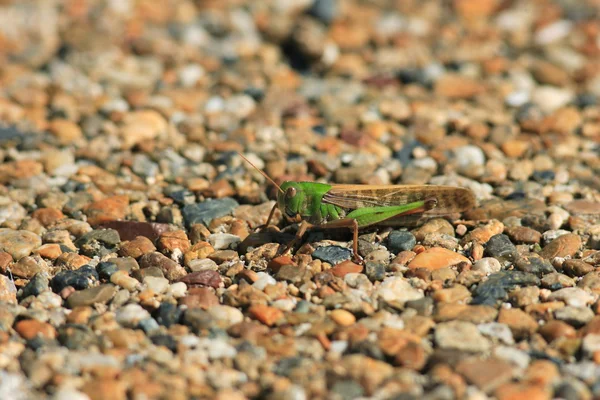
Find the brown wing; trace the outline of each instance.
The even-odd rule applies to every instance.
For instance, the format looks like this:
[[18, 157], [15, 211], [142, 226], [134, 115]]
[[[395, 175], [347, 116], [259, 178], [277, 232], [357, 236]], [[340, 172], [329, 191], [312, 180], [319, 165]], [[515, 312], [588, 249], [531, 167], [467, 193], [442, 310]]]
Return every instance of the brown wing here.
[[474, 194], [469, 189], [449, 186], [427, 185], [333, 185], [331, 189], [323, 196], [322, 200], [327, 203], [333, 204], [346, 209], [352, 209], [398, 205], [434, 198], [437, 202], [435, 208], [423, 214], [430, 216], [462, 212], [475, 207], [476, 202]]

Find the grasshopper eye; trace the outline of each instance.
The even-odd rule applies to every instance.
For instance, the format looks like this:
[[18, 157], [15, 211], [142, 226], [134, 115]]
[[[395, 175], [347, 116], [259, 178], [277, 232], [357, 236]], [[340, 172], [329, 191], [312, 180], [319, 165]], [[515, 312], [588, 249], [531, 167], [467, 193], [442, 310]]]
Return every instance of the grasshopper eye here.
[[293, 187], [289, 187], [286, 191], [286, 198], [292, 198], [296, 196], [297, 192], [296, 188]]

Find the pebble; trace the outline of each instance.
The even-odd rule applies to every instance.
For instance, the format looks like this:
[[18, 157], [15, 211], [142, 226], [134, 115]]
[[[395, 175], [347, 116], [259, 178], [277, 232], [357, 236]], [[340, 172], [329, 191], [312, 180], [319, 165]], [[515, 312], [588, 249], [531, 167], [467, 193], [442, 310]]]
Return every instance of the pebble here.
[[485, 257], [475, 262], [472, 267], [472, 270], [479, 271], [489, 275], [497, 272], [501, 271], [502, 267], [500, 263], [496, 258], [490, 257]]
[[118, 309], [115, 316], [115, 320], [122, 326], [128, 328], [133, 328], [137, 327], [140, 321], [150, 318], [149, 312], [137, 304], [132, 303], [124, 306]]
[[488, 256], [496, 258], [502, 260], [512, 260], [516, 257], [517, 251], [516, 247], [512, 243], [507, 235], [502, 234], [498, 234], [491, 237], [486, 244], [485, 248], [485, 252]]
[[352, 251], [346, 248], [338, 246], [323, 246], [318, 248], [312, 253], [312, 257], [328, 263], [332, 265], [335, 265], [350, 259], [352, 255]]
[[117, 286], [118, 286], [131, 292], [142, 289], [140, 282], [136, 279], [130, 276], [127, 271], [121, 271], [116, 272], [112, 274], [110, 278], [110, 282]]
[[200, 223], [206, 226], [209, 226], [213, 219], [219, 218], [228, 215], [240, 205], [232, 198], [225, 197], [220, 199], [210, 199], [200, 203], [185, 205], [182, 210], [183, 217], [185, 222], [188, 227]]
[[184, 267], [180, 265], [176, 262], [162, 254], [158, 252], [152, 252], [143, 255], [139, 261], [140, 268], [145, 269], [145, 268], [156, 267], [160, 269], [163, 273], [165, 278], [167, 278], [170, 282], [184, 277], [187, 273]]
[[386, 275], [386, 267], [384, 264], [376, 262], [367, 262], [365, 265], [365, 273], [369, 279], [373, 282], [380, 281], [384, 279]]
[[99, 279], [98, 274], [94, 268], [90, 266], [85, 266], [73, 271], [63, 271], [56, 274], [52, 279], [50, 283], [53, 291], [57, 293], [70, 286], [78, 290], [86, 289]]
[[415, 236], [411, 233], [406, 231], [393, 231], [388, 234], [387, 240], [387, 247], [389, 251], [395, 254], [405, 251], [412, 250], [416, 244], [416, 240]]
[[341, 309], [337, 309], [330, 312], [330, 318], [337, 324], [341, 326], [349, 326], [353, 325], [356, 321], [356, 317], [351, 313], [345, 310]]
[[29, 231], [11, 230], [13, 229], [0, 228], [0, 250], [1, 250], [11, 255], [15, 261], [16, 261], [31, 254], [33, 250], [41, 246], [42, 245], [41, 238], [37, 235]]
[[112, 299], [116, 292], [115, 286], [108, 284], [103, 284], [98, 286], [74, 292], [67, 299], [67, 305], [72, 309], [84, 306], [92, 306], [97, 303], [101, 304], [105, 304]]
[[[479, 331], [476, 325], [468, 322], [458, 321], [451, 321], [437, 324], [435, 329], [434, 338], [436, 343], [441, 349], [462, 351], [467, 352], [478, 353], [488, 351], [492, 344]], [[464, 340], [467, 336], [470, 340]]]
[[436, 270], [442, 268], [450, 267], [464, 262], [470, 264], [469, 259], [453, 251], [439, 247], [435, 247], [426, 250], [418, 254], [408, 265], [408, 269], [413, 269], [424, 268], [430, 270]]
[[330, 269], [330, 271], [334, 276], [342, 278], [349, 274], [361, 273], [363, 270], [363, 266], [354, 263], [350, 261], [343, 261]]
[[577, 328], [579, 328], [585, 325], [593, 319], [594, 315], [593, 311], [587, 307], [579, 307], [567, 306], [557, 309], [554, 313], [554, 317], [558, 320], [563, 321]]
[[219, 250], [227, 249], [231, 247], [235, 248], [237, 244], [241, 242], [240, 237], [231, 234], [223, 233], [216, 234], [212, 234], [208, 237], [208, 241], [214, 249]]
[[[17, 303], [17, 289], [13, 281], [9, 278], [3, 275], [0, 275], [0, 301], [8, 303]], [[29, 291], [23, 293], [30, 296], [33, 292], [31, 288]], [[22, 297], [27, 297], [26, 295]]]
[[539, 254], [542, 258], [549, 259], [553, 259], [557, 257], [565, 258], [566, 257], [572, 257], [580, 248], [582, 244], [581, 239], [578, 235], [568, 233], [553, 240], [545, 246]]
[[551, 294], [548, 298], [549, 301], [562, 301], [569, 306], [576, 307], [584, 307], [592, 303], [595, 299], [595, 297], [584, 290], [576, 287], [568, 287], [556, 291]]
[[388, 303], [403, 303], [420, 299], [424, 297], [424, 294], [419, 290], [412, 287], [412, 285], [401, 277], [388, 277], [380, 284], [376, 290], [375, 295]]

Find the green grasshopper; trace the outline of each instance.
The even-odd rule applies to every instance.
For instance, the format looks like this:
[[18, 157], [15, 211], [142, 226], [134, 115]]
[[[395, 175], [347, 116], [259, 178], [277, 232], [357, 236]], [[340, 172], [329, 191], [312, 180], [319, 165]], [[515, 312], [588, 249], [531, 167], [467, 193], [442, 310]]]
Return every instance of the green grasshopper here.
[[402, 226], [413, 225], [422, 219], [465, 211], [475, 207], [475, 196], [469, 189], [448, 186], [430, 185], [373, 185], [327, 184], [315, 182], [301, 182], [287, 181], [279, 185], [242, 155], [238, 153], [241, 157], [259, 172], [278, 189], [277, 200], [268, 217], [265, 227], [269, 226], [276, 209], [279, 209], [287, 220], [292, 223], [300, 223], [295, 237], [281, 253], [286, 252], [298, 242], [309, 228], [350, 228], [353, 234], [353, 258], [355, 262], [362, 262], [358, 253], [358, 233], [360, 229], [376, 225], [383, 226]]

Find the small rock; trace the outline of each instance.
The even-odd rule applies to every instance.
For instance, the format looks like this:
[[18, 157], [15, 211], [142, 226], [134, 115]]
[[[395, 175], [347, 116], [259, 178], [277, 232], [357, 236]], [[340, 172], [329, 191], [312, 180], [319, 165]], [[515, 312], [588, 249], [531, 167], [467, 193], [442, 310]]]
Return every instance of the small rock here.
[[110, 278], [110, 282], [117, 286], [118, 286], [131, 292], [141, 289], [141, 284], [136, 278], [130, 277], [128, 272], [120, 270], [112, 274]]
[[348, 326], [352, 325], [356, 322], [356, 318], [353, 314], [348, 311], [341, 309], [337, 309], [332, 311], [331, 311], [329, 315], [332, 320], [337, 324], [341, 326]]
[[445, 219], [440, 218], [436, 218], [428, 221], [420, 227], [412, 231], [417, 241], [423, 241], [427, 235], [433, 233], [446, 234], [454, 237], [454, 229], [452, 225]]
[[185, 283], [188, 287], [193, 286], [204, 286], [211, 287], [216, 289], [220, 287], [222, 283], [222, 280], [218, 272], [210, 270], [202, 270], [204, 271], [193, 272], [183, 277], [178, 281]]
[[507, 235], [501, 234], [493, 235], [486, 244], [485, 248], [485, 252], [488, 256], [496, 258], [502, 260], [512, 260], [516, 257], [517, 251], [516, 247], [512, 243]]
[[67, 299], [67, 304], [69, 308], [73, 309], [77, 307], [88, 306], [92, 306], [97, 303], [105, 304], [113, 298], [117, 290], [114, 285], [108, 284], [99, 285], [99, 286], [78, 291], [70, 295]]
[[390, 303], [394, 302], [399, 303], [404, 303], [408, 301], [418, 300], [424, 297], [424, 294], [419, 290], [412, 287], [411, 284], [402, 277], [388, 277], [380, 284], [375, 293], [376, 296], [379, 297], [385, 301]]
[[49, 285], [49, 281], [48, 274], [42, 273], [35, 275], [28, 283], [23, 289], [21, 297], [24, 298], [31, 296], [37, 296], [43, 292], [48, 290]]
[[447, 249], [439, 247], [435, 247], [425, 250], [424, 252], [420, 253], [408, 264], [408, 268], [413, 269], [424, 268], [430, 270], [434, 270], [442, 268], [454, 266], [463, 262], [470, 264], [469, 259], [457, 253]]
[[241, 240], [238, 236], [226, 233], [218, 233], [216, 234], [211, 234], [208, 238], [209, 243], [213, 246], [214, 249], [219, 250], [227, 249], [231, 247], [235, 248], [237, 244], [241, 242]]
[[415, 236], [411, 233], [406, 231], [393, 231], [388, 234], [387, 240], [387, 247], [389, 251], [395, 254], [405, 251], [412, 250], [416, 244], [416, 240]]
[[541, 233], [531, 228], [527, 227], [519, 226], [508, 228], [507, 233], [508, 237], [513, 241], [517, 243], [529, 244], [533, 244], [540, 243], [541, 239]]
[[580, 288], [574, 287], [569, 287], [567, 288], [561, 289], [554, 292], [548, 297], [548, 301], [562, 301], [569, 306], [578, 307], [584, 307], [592, 303], [596, 298], [584, 290]]
[[248, 310], [249, 315], [254, 318], [266, 325], [271, 326], [275, 324], [279, 320], [283, 319], [284, 315], [282, 311], [276, 308], [265, 305], [259, 304], [253, 304]]
[[491, 358], [486, 360], [474, 359], [467, 359], [462, 361], [456, 366], [456, 370], [459, 374], [463, 375], [468, 382], [476, 386], [484, 392], [488, 393], [492, 392], [501, 385], [508, 382], [512, 379], [515, 372], [515, 367], [507, 362], [497, 359]]
[[143, 279], [143, 283], [145, 287], [151, 290], [155, 293], [161, 294], [166, 292], [169, 287], [169, 282], [166, 278], [158, 277], [147, 276]]
[[518, 340], [529, 336], [537, 330], [538, 324], [535, 319], [525, 312], [517, 308], [508, 309], [502, 308], [499, 313], [498, 318], [498, 322], [507, 325], [513, 333], [514, 337]]
[[118, 254], [122, 257], [129, 257], [137, 259], [146, 254], [151, 253], [156, 251], [156, 247], [154, 245], [151, 240], [144, 236], [139, 236], [135, 238], [135, 239], [121, 243], [120, 248]]
[[577, 307], [567, 306], [559, 309], [554, 312], [554, 317], [558, 320], [563, 321], [575, 327], [575, 328], [579, 328], [585, 325], [593, 319], [594, 315], [593, 311], [587, 307]]
[[502, 267], [500, 263], [496, 258], [490, 257], [486, 257], [479, 260], [473, 264], [472, 269], [476, 271], [480, 271], [486, 274], [492, 274], [501, 271]]
[[574, 255], [580, 248], [582, 244], [581, 239], [578, 235], [569, 233], [558, 237], [551, 242], [545, 246], [539, 254], [542, 258], [546, 259], [551, 260], [557, 257], [562, 257], [562, 258], [575, 256]]
[[147, 311], [138, 304], [131, 303], [126, 305], [122, 307], [117, 310], [115, 318], [118, 323], [123, 326], [129, 328], [134, 328], [138, 326], [140, 321], [147, 319], [151, 317], [148, 311]]
[[110, 197], [92, 203], [88, 205], [83, 209], [88, 218], [87, 222], [91, 225], [95, 226], [105, 222], [109, 222], [115, 220], [120, 220], [125, 219], [127, 208], [129, 204], [129, 200], [128, 196], [122, 195]]
[[380, 281], [384, 279], [386, 275], [386, 267], [384, 264], [377, 262], [367, 262], [365, 266], [365, 273], [369, 279], [373, 282]]
[[179, 279], [183, 277], [187, 274], [184, 267], [180, 265], [176, 262], [167, 257], [161, 253], [157, 252], [152, 252], [146, 254], [141, 257], [139, 262], [141, 268], [157, 267], [164, 273], [164, 277], [172, 281]]
[[318, 248], [312, 253], [312, 257], [328, 263], [334, 265], [341, 263], [343, 261], [350, 259], [352, 255], [352, 251], [346, 248], [339, 246], [323, 246]]
[[[451, 321], [437, 324], [435, 329], [434, 338], [438, 346], [442, 349], [455, 350], [478, 353], [488, 351], [491, 345], [488, 339], [481, 335], [476, 325], [468, 322], [458, 321]], [[464, 340], [464, 338], [469, 338], [469, 340]]]
[[187, 205], [183, 207], [182, 212], [186, 225], [190, 227], [195, 224], [200, 223], [206, 226], [209, 226], [213, 219], [222, 217], [229, 214], [240, 205], [232, 198], [225, 197], [225, 198], [207, 200], [201, 203]]
[[0, 250], [10, 254], [14, 260], [18, 260], [26, 256], [30, 255], [33, 250], [41, 246], [42, 242], [40, 237], [32, 232], [15, 230], [4, 228], [0, 228]]
[[361, 273], [363, 270], [363, 266], [354, 263], [350, 261], [343, 261], [333, 267], [329, 270], [334, 276], [342, 278], [350, 273]]
[[65, 287], [70, 286], [78, 290], [86, 289], [99, 279], [98, 274], [94, 268], [87, 265], [73, 271], [62, 271], [56, 274], [51, 281], [52, 290], [56, 293], [62, 291]]
[[15, 331], [22, 337], [27, 340], [32, 340], [36, 338], [55, 339], [57, 335], [55, 328], [50, 324], [33, 319], [25, 319], [17, 322], [14, 326]]
[[[11, 279], [4, 275], [0, 275], [0, 301], [8, 303], [17, 303], [17, 289], [14, 283]], [[29, 291], [26, 292], [24, 287], [24, 293], [29, 294]], [[33, 290], [30, 291], [33, 292]]]

